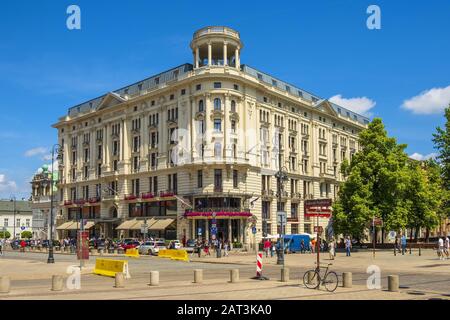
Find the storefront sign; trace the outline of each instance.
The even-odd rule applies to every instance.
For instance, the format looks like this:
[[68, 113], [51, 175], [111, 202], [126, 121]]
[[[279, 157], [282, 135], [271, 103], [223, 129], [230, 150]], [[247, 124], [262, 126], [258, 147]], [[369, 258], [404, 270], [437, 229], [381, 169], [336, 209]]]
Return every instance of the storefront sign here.
[[306, 200], [304, 205], [305, 217], [324, 217], [328, 218], [330, 217], [332, 212], [331, 208], [332, 204], [332, 200], [330, 199], [319, 199], [315, 200]]

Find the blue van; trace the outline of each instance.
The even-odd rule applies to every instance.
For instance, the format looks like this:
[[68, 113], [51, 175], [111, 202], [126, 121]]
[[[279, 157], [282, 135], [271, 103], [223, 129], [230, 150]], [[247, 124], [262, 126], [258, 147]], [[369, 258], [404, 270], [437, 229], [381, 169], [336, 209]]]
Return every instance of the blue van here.
[[305, 251], [309, 251], [310, 249], [310, 235], [306, 234], [295, 234], [291, 235], [284, 235], [284, 239], [285, 249], [287, 252], [294, 253], [300, 253], [301, 251], [301, 243], [302, 239], [304, 241]]

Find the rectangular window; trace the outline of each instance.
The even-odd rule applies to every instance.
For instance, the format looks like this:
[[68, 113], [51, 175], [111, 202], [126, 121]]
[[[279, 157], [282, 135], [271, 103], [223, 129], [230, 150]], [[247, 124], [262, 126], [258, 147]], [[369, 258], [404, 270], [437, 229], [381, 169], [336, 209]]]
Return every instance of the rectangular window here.
[[203, 188], [203, 171], [201, 170], [198, 171], [197, 180], [197, 187], [199, 188]]
[[215, 89], [220, 88], [221, 88], [221, 82], [214, 82], [214, 88], [217, 88]]
[[221, 132], [222, 130], [221, 123], [221, 119], [214, 119], [214, 131], [217, 132]]
[[222, 192], [222, 170], [220, 169], [215, 169], [214, 172], [214, 190], [217, 192]]
[[237, 170], [233, 170], [233, 188], [237, 189], [238, 187], [238, 172]]

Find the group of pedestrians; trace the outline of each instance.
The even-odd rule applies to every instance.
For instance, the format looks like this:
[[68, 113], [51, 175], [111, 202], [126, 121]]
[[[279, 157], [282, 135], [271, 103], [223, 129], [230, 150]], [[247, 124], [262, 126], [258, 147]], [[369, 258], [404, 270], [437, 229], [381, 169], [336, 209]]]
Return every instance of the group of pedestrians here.
[[444, 238], [446, 239], [444, 240], [441, 236], [438, 240], [438, 255], [440, 260], [444, 260], [449, 259], [450, 244], [450, 240], [448, 236]]
[[199, 258], [202, 256], [202, 251], [205, 256], [211, 256], [211, 251], [214, 250], [218, 258], [222, 257], [223, 256], [228, 257], [229, 255], [230, 250], [232, 250], [232, 247], [231, 243], [227, 240], [220, 239], [220, 240], [216, 239], [211, 241], [210, 243], [209, 241], [202, 239], [204, 240], [197, 240], [195, 248], [194, 253], [197, 253]]

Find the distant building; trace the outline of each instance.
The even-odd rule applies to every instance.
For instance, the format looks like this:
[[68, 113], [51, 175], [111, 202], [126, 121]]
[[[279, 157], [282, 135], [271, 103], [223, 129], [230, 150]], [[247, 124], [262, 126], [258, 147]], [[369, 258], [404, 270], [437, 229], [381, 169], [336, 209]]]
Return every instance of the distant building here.
[[[31, 183], [32, 187], [31, 205], [33, 216], [33, 238], [38, 239], [50, 239], [50, 219], [51, 197], [51, 177], [52, 173], [49, 171], [48, 166], [43, 166], [33, 178]], [[56, 225], [56, 210], [58, 203], [58, 193], [55, 186], [53, 195], [54, 201], [54, 216], [55, 221], [54, 226]], [[55, 238], [58, 234], [54, 234]], [[57, 181], [57, 178], [53, 179]]]
[[16, 237], [20, 238], [22, 232], [27, 231], [32, 232], [32, 222], [33, 216], [32, 214], [31, 203], [28, 201], [0, 200], [0, 231], [7, 230], [13, 239], [14, 233]]

